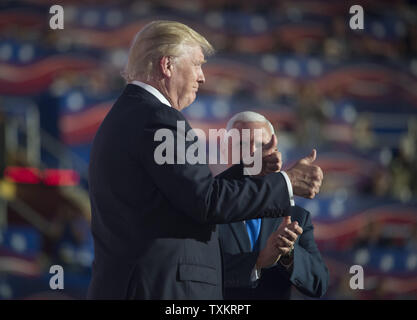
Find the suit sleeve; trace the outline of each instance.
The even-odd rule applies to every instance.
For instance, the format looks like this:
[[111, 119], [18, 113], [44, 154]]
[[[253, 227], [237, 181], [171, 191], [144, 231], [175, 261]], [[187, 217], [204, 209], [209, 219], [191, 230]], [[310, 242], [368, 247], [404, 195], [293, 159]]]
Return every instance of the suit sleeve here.
[[327, 267], [322, 258], [314, 239], [313, 228], [309, 212], [303, 209], [306, 213], [306, 221], [303, 228], [303, 232], [298, 241], [294, 246], [294, 254], [292, 272], [289, 279], [294, 286], [302, 293], [312, 297], [321, 297], [326, 293], [329, 279], [329, 273]]
[[236, 164], [227, 169], [215, 176], [216, 179], [225, 179], [223, 178], [230, 179], [240, 179], [244, 178], [243, 171], [243, 164]]
[[[137, 147], [143, 150], [140, 157], [144, 168], [158, 188], [175, 209], [186, 214], [199, 223], [227, 223], [260, 217], [276, 217], [281, 216], [290, 204], [288, 192], [285, 180], [281, 174], [270, 174], [264, 177], [251, 177], [245, 176], [241, 179], [214, 178], [206, 164], [189, 164], [184, 158], [184, 154], [195, 141], [187, 141], [184, 137], [184, 133], [177, 129], [177, 121], [185, 121], [185, 134], [191, 129], [182, 114], [174, 109], [165, 107], [154, 114], [154, 118], [146, 124], [143, 132], [138, 134], [141, 145]], [[174, 163], [160, 165], [156, 162], [154, 153], [161, 141], [154, 141], [155, 133], [160, 129], [165, 129], [165, 132], [171, 132], [170, 139], [173, 139], [174, 147]], [[184, 152], [177, 152], [177, 142], [186, 140]], [[186, 163], [177, 164], [182, 161]]]

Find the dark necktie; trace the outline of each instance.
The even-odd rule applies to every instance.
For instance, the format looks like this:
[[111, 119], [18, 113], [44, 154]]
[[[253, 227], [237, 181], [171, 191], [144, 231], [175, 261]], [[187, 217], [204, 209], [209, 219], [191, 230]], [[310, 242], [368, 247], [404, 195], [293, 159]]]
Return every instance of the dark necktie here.
[[257, 251], [257, 242], [260, 231], [261, 225], [261, 218], [256, 219], [246, 220], [246, 225], [249, 238], [251, 243], [251, 247], [252, 251]]

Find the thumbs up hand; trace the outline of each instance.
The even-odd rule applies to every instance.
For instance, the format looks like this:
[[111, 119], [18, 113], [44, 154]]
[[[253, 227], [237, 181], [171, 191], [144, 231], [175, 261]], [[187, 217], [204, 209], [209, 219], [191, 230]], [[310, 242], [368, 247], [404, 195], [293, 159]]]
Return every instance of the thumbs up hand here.
[[272, 134], [270, 141], [266, 144], [262, 146], [262, 157], [267, 156], [271, 154], [276, 150], [277, 146], [277, 138], [275, 134]]
[[306, 198], [313, 199], [319, 192], [322, 183], [323, 177], [323, 173], [320, 167], [313, 164], [316, 159], [317, 152], [314, 148], [310, 155], [301, 159], [292, 167], [288, 170], [286, 172], [291, 182], [294, 194]]
[[316, 159], [316, 155], [317, 153], [315, 149], [313, 149], [309, 156], [306, 157], [300, 160], [301, 161], [308, 164], [312, 164]]
[[273, 134], [270, 140], [267, 144], [262, 147], [262, 172], [258, 175], [263, 176], [269, 173], [276, 172], [280, 171], [282, 166], [282, 157], [281, 153], [277, 149], [277, 144], [278, 140], [275, 134]]

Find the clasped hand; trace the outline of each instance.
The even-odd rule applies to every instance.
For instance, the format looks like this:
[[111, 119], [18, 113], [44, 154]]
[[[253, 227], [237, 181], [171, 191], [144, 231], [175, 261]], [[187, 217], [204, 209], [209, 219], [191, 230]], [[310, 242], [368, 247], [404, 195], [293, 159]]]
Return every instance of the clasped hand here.
[[277, 230], [271, 234], [267, 241], [265, 248], [261, 250], [257, 260], [256, 265], [258, 269], [266, 268], [272, 266], [278, 262], [281, 257], [287, 255], [294, 249], [294, 245], [298, 237], [302, 234], [303, 230], [299, 225], [297, 221], [291, 222], [291, 217], [286, 215]]

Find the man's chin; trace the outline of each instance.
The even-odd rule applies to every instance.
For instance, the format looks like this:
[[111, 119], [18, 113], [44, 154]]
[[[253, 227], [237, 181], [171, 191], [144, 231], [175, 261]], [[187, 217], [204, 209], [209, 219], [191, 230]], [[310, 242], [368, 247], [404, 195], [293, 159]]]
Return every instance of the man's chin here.
[[189, 100], [189, 102], [182, 104], [182, 107], [180, 107], [180, 110], [182, 110], [188, 107], [195, 101], [196, 97], [196, 96], [195, 94], [193, 98]]

